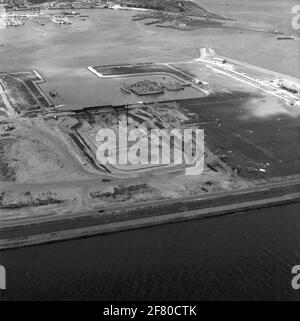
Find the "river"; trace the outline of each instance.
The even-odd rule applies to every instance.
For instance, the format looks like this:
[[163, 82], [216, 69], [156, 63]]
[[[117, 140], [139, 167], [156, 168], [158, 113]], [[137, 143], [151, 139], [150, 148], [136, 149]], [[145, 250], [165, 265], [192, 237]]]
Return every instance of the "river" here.
[[0, 253], [1, 263], [7, 269], [7, 290], [2, 298], [9, 299], [52, 300], [56, 299], [93, 300], [135, 300], [139, 299], [200, 300], [272, 299], [277, 300], [281, 299], [300, 300], [300, 292], [292, 289], [291, 284], [292, 275], [291, 270], [293, 265], [300, 264], [300, 227], [299, 204], [296, 204], [243, 214], [137, 230], [95, 237], [12, 250]]

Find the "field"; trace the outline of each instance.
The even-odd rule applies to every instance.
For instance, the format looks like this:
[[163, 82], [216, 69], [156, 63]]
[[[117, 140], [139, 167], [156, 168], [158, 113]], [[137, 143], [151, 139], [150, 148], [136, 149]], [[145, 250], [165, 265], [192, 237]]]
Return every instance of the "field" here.
[[[264, 97], [261, 95], [244, 95], [241, 93], [236, 93], [227, 97], [230, 101], [226, 101], [226, 96], [215, 96], [205, 102], [196, 99], [192, 101], [182, 101], [178, 104], [186, 109], [197, 114], [199, 120], [194, 122], [205, 129], [206, 137], [206, 142], [210, 149], [228, 164], [231, 168], [236, 170], [240, 176], [252, 181], [299, 174], [300, 168], [300, 151], [298, 147], [299, 136], [297, 119], [282, 111], [276, 100]], [[249, 114], [257, 112], [257, 109], [272, 108], [278, 105], [278, 113], [269, 116], [252, 118]]]
[[37, 124], [29, 121], [20, 123], [16, 121], [8, 123], [13, 129], [7, 132], [7, 137], [0, 137], [0, 178], [1, 182], [31, 183], [38, 182], [48, 182], [60, 180], [62, 177], [66, 177], [73, 172], [74, 177], [78, 177], [71, 163], [68, 164], [61, 151], [60, 145], [55, 143], [57, 138], [51, 131], [47, 130], [47, 126], [41, 127]]
[[0, 182], [4, 182], [15, 181], [16, 179], [16, 173], [14, 169], [10, 166], [10, 160], [8, 156], [7, 155], [7, 149], [9, 149], [11, 145], [15, 140], [7, 139], [1, 139], [0, 142]]
[[57, 156], [38, 140], [19, 137], [15, 139], [0, 139], [1, 163], [1, 180], [4, 181], [29, 182], [44, 180], [57, 176], [64, 172], [64, 167], [61, 161]]
[[[298, 129], [298, 119], [300, 112], [299, 105], [293, 109], [289, 102], [291, 98], [284, 92], [275, 91], [272, 86], [272, 82], [266, 82], [282, 75], [274, 75], [263, 70], [238, 65], [234, 65], [234, 72], [230, 71], [230, 64], [227, 71], [215, 64], [215, 73], [211, 74], [211, 64], [204, 64], [202, 68], [193, 68], [192, 64], [182, 64], [177, 67], [197, 77], [201, 76], [209, 83], [210, 95], [201, 99], [188, 100], [179, 102], [179, 106], [197, 115], [192, 123], [204, 129], [206, 134], [206, 142], [209, 148], [223, 160], [242, 177], [251, 181], [267, 180], [273, 178], [299, 174], [300, 166], [300, 151], [298, 147], [299, 136]], [[241, 78], [236, 77], [240, 68]], [[257, 82], [250, 80], [255, 78]]]

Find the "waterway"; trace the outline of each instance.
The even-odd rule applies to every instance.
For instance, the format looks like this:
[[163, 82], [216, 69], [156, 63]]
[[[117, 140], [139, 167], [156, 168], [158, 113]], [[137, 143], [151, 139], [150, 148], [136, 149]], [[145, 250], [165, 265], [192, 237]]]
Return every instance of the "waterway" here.
[[[144, 25], [144, 20], [135, 22], [131, 21], [132, 12], [109, 10], [83, 10], [82, 14], [90, 16], [84, 21], [77, 17], [71, 19], [72, 25], [59, 25], [48, 19], [44, 19], [44, 27], [32, 21], [27, 22], [23, 27], [0, 28], [0, 71], [15, 71], [35, 69], [45, 78], [46, 82], [42, 87], [46, 93], [50, 91], [57, 91], [59, 95], [54, 101], [55, 105], [65, 105], [73, 107], [94, 106], [110, 104], [132, 103], [142, 99], [134, 95], [127, 95], [119, 89], [120, 79], [104, 80], [98, 78], [87, 69], [88, 66], [127, 63], [150, 62], [166, 62], [190, 60], [199, 56], [199, 47], [212, 47], [226, 56], [238, 59], [280, 72], [296, 76], [300, 73], [299, 60], [299, 41], [286, 41], [283, 48], [283, 43], [277, 40], [273, 34], [225, 29], [215, 29], [205, 28], [193, 31], [183, 31]], [[264, 28], [286, 30], [286, 25], [282, 26], [282, 19], [278, 20], [276, 10], [273, 19], [267, 26], [263, 19], [255, 22], [255, 28]], [[157, 97], [157, 99], [177, 98], [178, 92], [169, 92], [167, 97]], [[188, 89], [180, 94], [183, 98], [189, 96]], [[243, 18], [246, 22], [248, 16], [244, 13]], [[45, 14], [54, 14], [52, 10]], [[238, 12], [236, 19], [242, 13]], [[220, 10], [225, 8], [221, 5]]]
[[7, 268], [7, 289], [1, 299], [36, 299], [114, 300], [137, 299], [212, 300], [258, 299], [275, 300], [283, 299], [300, 300], [300, 292], [291, 288], [291, 267], [300, 263], [300, 221], [299, 204], [286, 206], [245, 214], [176, 224], [113, 234], [90, 238], [0, 252], [1, 263]]

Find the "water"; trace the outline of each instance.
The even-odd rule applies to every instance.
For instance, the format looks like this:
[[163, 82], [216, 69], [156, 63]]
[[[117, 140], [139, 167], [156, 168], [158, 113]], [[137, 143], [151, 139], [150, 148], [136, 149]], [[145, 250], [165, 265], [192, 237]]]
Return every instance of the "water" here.
[[1, 252], [1, 263], [7, 268], [7, 290], [2, 298], [11, 299], [61, 299], [104, 300], [143, 299], [197, 300], [224, 299], [287, 299], [296, 300], [300, 299], [300, 292], [291, 288], [291, 267], [296, 264], [300, 264], [300, 227], [299, 204], [232, 216], [170, 225], [102, 236]]
[[[90, 16], [85, 22], [75, 17], [70, 26], [60, 26], [50, 21], [46, 22], [45, 26], [41, 26], [33, 22], [28, 22], [24, 27], [0, 29], [0, 71], [16, 71], [32, 69], [38, 70], [47, 82], [45, 86], [46, 91], [55, 88], [68, 103], [75, 105], [97, 105], [105, 103], [119, 103], [121, 95], [119, 88], [116, 92], [110, 81], [98, 79], [87, 70], [88, 66], [123, 63], [183, 61], [188, 59], [197, 58], [201, 47], [212, 47], [224, 55], [251, 63], [280, 72], [296, 76], [300, 74], [299, 55], [299, 41], [288, 41], [283, 43], [274, 39], [274, 35], [270, 34], [224, 29], [212, 29], [206, 28], [189, 32], [144, 25], [144, 21], [136, 22], [131, 22], [131, 12], [116, 12], [112, 10], [85, 10], [84, 13]], [[276, 15], [270, 15], [269, 19], [273, 18], [273, 23], [269, 23], [269, 28], [281, 28], [281, 22]], [[254, 23], [258, 29], [262, 23], [259, 19]], [[287, 19], [289, 18], [290, 11], [286, 11]]]

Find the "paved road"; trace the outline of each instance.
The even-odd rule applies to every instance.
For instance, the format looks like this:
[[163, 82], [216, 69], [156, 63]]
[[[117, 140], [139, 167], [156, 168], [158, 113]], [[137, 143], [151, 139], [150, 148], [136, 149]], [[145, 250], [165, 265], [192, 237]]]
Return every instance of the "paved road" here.
[[[258, 199], [268, 194], [271, 196], [299, 192], [300, 190], [300, 177], [295, 177], [285, 180], [280, 180], [276, 182], [254, 186], [250, 188], [233, 191], [218, 192], [206, 194], [196, 195], [178, 199], [169, 199], [133, 204], [117, 204], [104, 209], [100, 214], [98, 209], [82, 213], [45, 216], [31, 218], [8, 220], [2, 220], [1, 225], [0, 232], [10, 227], [38, 224], [47, 224], [53, 222], [75, 221], [84, 219], [89, 220], [90, 216], [101, 217], [105, 214], [118, 213], [121, 215], [128, 211], [139, 211], [147, 209], [159, 208], [159, 212], [163, 212], [165, 207], [178, 203], [179, 205], [188, 203], [190, 208], [193, 207], [193, 202], [197, 208], [197, 202], [205, 200], [207, 204], [211, 204], [216, 205], [218, 201], [220, 205], [224, 204], [224, 200], [232, 202], [236, 199], [236, 201]], [[178, 208], [175, 204], [175, 209], [178, 210]]]
[[161, 206], [157, 207], [146, 207], [143, 209], [138, 209], [120, 213], [113, 213], [110, 215], [100, 215], [95, 212], [84, 213], [86, 216], [69, 219], [59, 220], [38, 224], [24, 226], [8, 227], [0, 230], [0, 249], [4, 249], [8, 247], [15, 247], [74, 238], [129, 229], [193, 219], [207, 217], [232, 214], [251, 210], [255, 208], [263, 208], [291, 203], [300, 202], [300, 184], [296, 186], [277, 189], [272, 189], [256, 192], [246, 193], [239, 195], [238, 194], [212, 200], [204, 199], [200, 201], [173, 203], [166, 208]]

